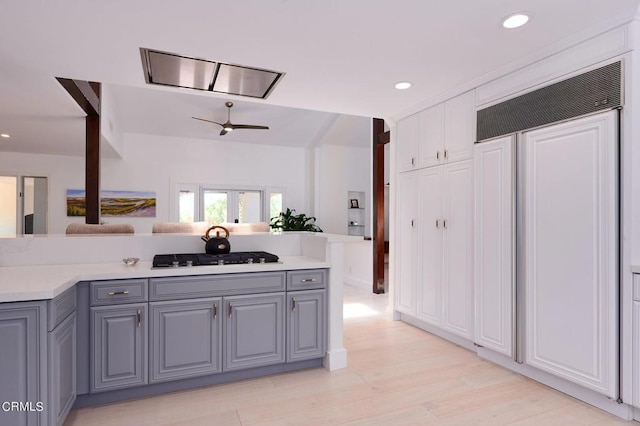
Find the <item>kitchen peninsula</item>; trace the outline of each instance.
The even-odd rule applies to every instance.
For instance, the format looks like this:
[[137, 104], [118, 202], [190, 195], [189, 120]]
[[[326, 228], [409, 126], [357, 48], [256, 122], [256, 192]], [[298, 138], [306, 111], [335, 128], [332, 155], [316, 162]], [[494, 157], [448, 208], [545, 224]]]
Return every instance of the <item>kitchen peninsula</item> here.
[[[333, 370], [346, 367], [346, 353], [342, 341], [342, 295], [344, 243], [360, 241], [361, 237], [309, 233], [256, 234], [230, 236], [232, 252], [260, 250], [278, 254], [278, 263], [152, 268], [151, 260], [155, 254], [203, 252], [202, 242], [198, 235], [56, 236], [3, 238], [0, 242], [0, 324], [0, 333], [5, 340], [12, 339], [19, 343], [4, 350], [0, 363], [3, 380], [0, 386], [0, 397], [5, 401], [17, 401], [16, 410], [0, 413], [0, 419], [26, 419], [28, 424], [62, 424], [71, 406], [83, 406], [212, 384], [296, 369], [320, 366]], [[123, 352], [114, 351], [113, 346], [127, 349], [132, 357], [114, 362]], [[135, 266], [126, 266], [121, 260], [127, 257], [141, 258]], [[251, 345], [239, 337], [251, 335]], [[273, 327], [264, 318], [274, 318]]]

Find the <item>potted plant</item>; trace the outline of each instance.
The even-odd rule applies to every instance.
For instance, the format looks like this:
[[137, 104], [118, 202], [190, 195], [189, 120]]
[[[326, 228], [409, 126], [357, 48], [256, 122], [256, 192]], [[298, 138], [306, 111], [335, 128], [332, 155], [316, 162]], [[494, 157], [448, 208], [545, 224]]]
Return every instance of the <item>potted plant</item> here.
[[299, 214], [294, 214], [296, 210], [287, 208], [286, 211], [280, 213], [278, 216], [271, 218], [270, 227], [275, 230], [290, 231], [300, 231], [323, 232], [321, 228], [314, 224], [316, 219], [317, 218], [308, 216], [303, 213]]

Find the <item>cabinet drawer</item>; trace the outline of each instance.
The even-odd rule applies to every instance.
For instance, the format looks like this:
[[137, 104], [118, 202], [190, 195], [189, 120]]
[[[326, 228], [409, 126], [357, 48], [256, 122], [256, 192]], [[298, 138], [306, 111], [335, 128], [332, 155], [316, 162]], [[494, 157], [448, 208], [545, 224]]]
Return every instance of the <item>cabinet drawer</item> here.
[[634, 274], [633, 285], [633, 299], [636, 301], [640, 301], [640, 274]]
[[277, 292], [285, 290], [285, 272], [275, 272], [261, 273], [212, 275], [154, 278], [150, 279], [150, 301], [186, 299], [247, 294], [252, 293], [258, 293]]
[[147, 301], [147, 289], [148, 279], [132, 279], [130, 280], [121, 280], [101, 281], [91, 282], [90, 287], [90, 295], [91, 306], [141, 302]]
[[76, 310], [76, 289], [75, 285], [73, 287], [65, 291], [51, 300], [47, 300], [48, 316], [48, 331], [51, 331], [66, 318]]
[[310, 270], [287, 271], [287, 291], [296, 290], [304, 290], [325, 288], [327, 285], [327, 269], [316, 269]]

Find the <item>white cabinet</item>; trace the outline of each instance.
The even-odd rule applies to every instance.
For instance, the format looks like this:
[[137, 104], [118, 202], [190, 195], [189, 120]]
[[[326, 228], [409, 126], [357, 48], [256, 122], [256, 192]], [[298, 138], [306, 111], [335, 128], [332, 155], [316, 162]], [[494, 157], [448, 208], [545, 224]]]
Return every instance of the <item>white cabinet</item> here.
[[514, 164], [514, 135], [476, 145], [474, 154], [475, 188], [475, 254], [474, 258], [475, 264], [474, 286], [475, 292], [475, 343], [510, 357], [513, 357], [513, 340], [514, 288], [515, 282], [514, 245], [515, 229], [514, 225], [515, 209], [514, 199], [515, 187]]
[[397, 149], [397, 167], [400, 172], [412, 170], [418, 168], [419, 145], [420, 135], [420, 114], [415, 114], [399, 121], [397, 128], [397, 138], [398, 142]]
[[618, 398], [618, 303], [617, 299], [618, 277], [617, 146], [617, 110], [525, 133], [523, 144], [524, 160], [522, 186], [524, 201], [524, 279], [526, 304], [526, 363], [614, 399]]
[[[408, 204], [418, 202], [417, 222], [419, 239], [414, 246], [418, 254], [410, 258], [404, 258], [404, 252], [400, 252], [399, 275], [400, 288], [404, 289], [410, 276], [414, 284], [411, 288], [419, 303], [410, 307], [417, 309], [416, 318], [439, 327], [447, 331], [471, 340], [473, 333], [473, 258], [473, 206], [472, 161], [464, 161], [458, 163], [424, 169], [419, 172], [418, 191], [413, 200], [402, 199], [402, 212]], [[400, 193], [404, 191], [405, 183], [401, 183]], [[414, 275], [417, 271], [419, 275], [417, 281]], [[400, 212], [401, 220], [405, 220]]]
[[632, 327], [633, 333], [633, 347], [632, 352], [633, 356], [632, 363], [633, 378], [632, 382], [633, 404], [636, 408], [640, 408], [640, 274], [634, 274], [633, 283], [633, 323]]
[[460, 162], [443, 166], [443, 262], [442, 295], [443, 315], [442, 326], [445, 330], [469, 339], [473, 339], [473, 185], [472, 160]]
[[397, 165], [400, 172], [471, 159], [473, 155], [473, 145], [475, 138], [475, 125], [476, 121], [475, 102], [475, 91], [470, 91], [404, 119], [398, 123], [398, 138]]
[[397, 254], [398, 260], [396, 294], [396, 310], [403, 313], [416, 315], [416, 294], [419, 259], [419, 237], [417, 225], [418, 221], [418, 187], [419, 179], [418, 172], [399, 174], [397, 185], [399, 207], [398, 214], [397, 238], [398, 248]]

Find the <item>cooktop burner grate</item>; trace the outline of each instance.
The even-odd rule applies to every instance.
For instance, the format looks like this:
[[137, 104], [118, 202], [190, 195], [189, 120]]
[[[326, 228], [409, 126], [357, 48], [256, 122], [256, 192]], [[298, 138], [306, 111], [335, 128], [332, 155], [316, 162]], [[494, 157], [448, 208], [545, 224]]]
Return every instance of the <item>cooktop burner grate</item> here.
[[154, 256], [153, 263], [154, 268], [216, 265], [239, 264], [268, 263], [274, 263], [279, 261], [279, 256], [263, 251], [255, 251], [253, 252], [234, 252], [226, 254], [213, 255], [200, 253], [192, 254], [160, 254]]

